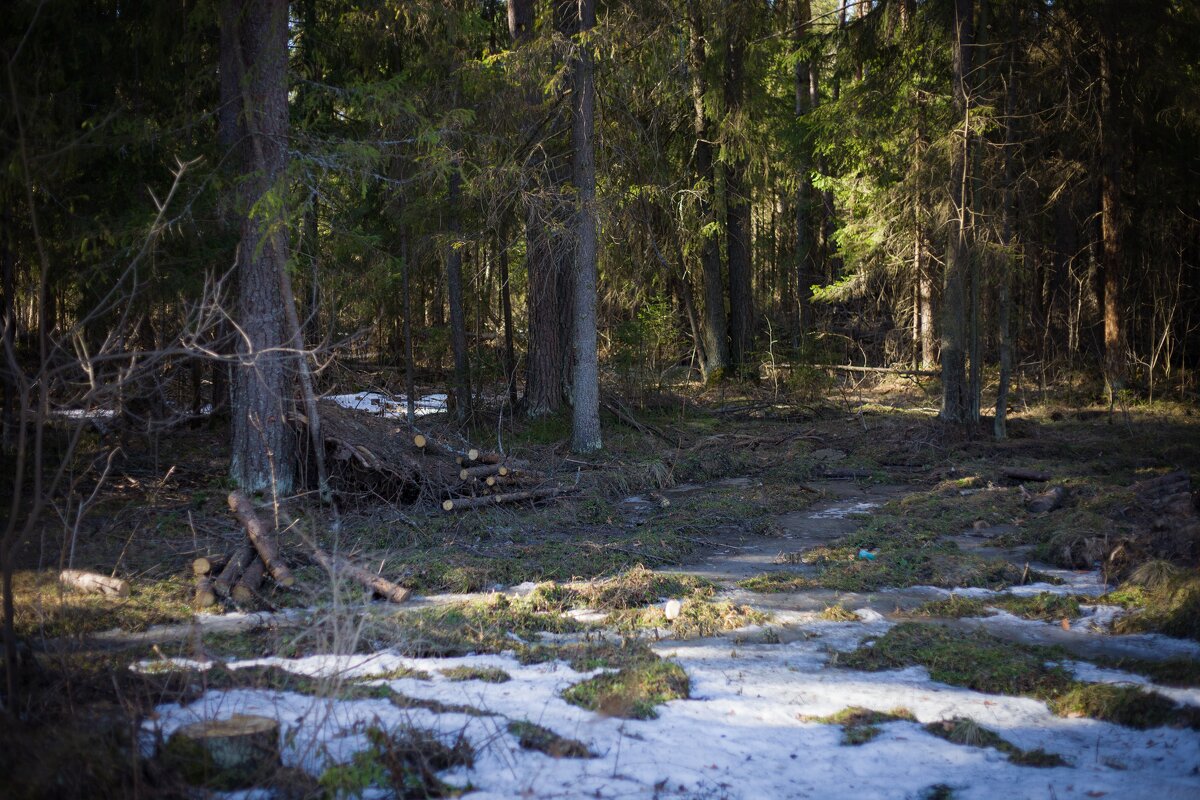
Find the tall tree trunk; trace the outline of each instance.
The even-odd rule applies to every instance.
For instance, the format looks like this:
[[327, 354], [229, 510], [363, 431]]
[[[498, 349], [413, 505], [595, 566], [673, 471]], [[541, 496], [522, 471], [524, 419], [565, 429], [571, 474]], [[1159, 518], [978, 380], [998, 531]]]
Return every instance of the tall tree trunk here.
[[595, 157], [594, 126], [595, 94], [593, 52], [588, 37], [595, 24], [595, 0], [578, 0], [579, 32], [574, 68], [574, 95], [572, 141], [574, 178], [578, 195], [575, 219], [574, 317], [573, 342], [574, 365], [572, 387], [572, 450], [577, 453], [592, 452], [602, 447], [599, 411], [599, 389], [596, 305], [597, 283], [597, 225], [595, 201]]
[[504, 332], [504, 367], [510, 407], [515, 408], [517, 403], [516, 374], [510, 280], [509, 273], [508, 243], [507, 234], [508, 228], [507, 224], [502, 224], [497, 243], [500, 273], [500, 290]]
[[463, 303], [462, 274], [462, 243], [458, 241], [461, 231], [461, 225], [459, 220], [461, 200], [461, 172], [456, 164], [449, 177], [448, 198], [449, 231], [452, 240], [446, 255], [446, 273], [454, 369], [453, 396], [455, 418], [461, 423], [466, 421], [470, 414], [471, 399], [468, 351]]
[[[751, 238], [751, 207], [746, 184], [748, 160], [744, 154], [736, 151], [726, 165], [725, 191], [726, 195], [726, 237], [730, 308], [731, 364], [737, 370], [744, 369], [752, 347], [753, 329], [753, 304], [750, 242]], [[737, 15], [749, 12], [744, 8], [731, 15], [726, 43], [724, 85], [724, 95], [727, 119], [740, 117], [742, 113], [744, 86], [745, 31], [742, 23], [735, 21]]]
[[1103, 303], [1105, 379], [1111, 411], [1115, 403], [1117, 394], [1124, 386], [1127, 370], [1121, 299], [1122, 268], [1121, 201], [1120, 195], [1121, 143], [1116, 123], [1116, 101], [1114, 90], [1113, 66], [1114, 36], [1110, 30], [1111, 21], [1103, 20], [1100, 48], [1100, 146], [1101, 238], [1103, 285]]
[[406, 417], [410, 425], [415, 424], [415, 362], [412, 329], [412, 309], [410, 283], [409, 233], [406, 225], [401, 222], [400, 229], [401, 287], [404, 319], [403, 324], [405, 379]]
[[[796, 323], [799, 334], [805, 336], [810, 325], [811, 286], [814, 281], [814, 272], [812, 231], [813, 191], [811, 175], [812, 155], [807, 141], [802, 141], [797, 165], [796, 230]], [[802, 121], [814, 105], [812, 68], [807, 60], [798, 58], [795, 67], [795, 82], [794, 113]], [[797, 48], [805, 46], [811, 27], [811, 0], [795, 0], [794, 43]]]
[[712, 144], [709, 131], [709, 120], [704, 97], [707, 92], [705, 30], [700, 0], [689, 0], [687, 7], [689, 30], [688, 62], [693, 106], [693, 130], [695, 141], [693, 152], [695, 178], [698, 184], [708, 183], [700, 204], [703, 242], [701, 252], [702, 277], [704, 301], [704, 354], [703, 371], [706, 381], [720, 379], [729, 368], [730, 358], [726, 327], [725, 298], [719, 244], [716, 231], [713, 197], [716, 185]]
[[1009, 38], [1005, 50], [1007, 69], [1004, 78], [1004, 100], [1003, 179], [1001, 221], [1001, 262], [998, 276], [999, 288], [998, 319], [997, 323], [1000, 369], [993, 430], [996, 440], [1007, 439], [1007, 409], [1012, 372], [1011, 301], [1012, 284], [1016, 261], [1013, 251], [1014, 241], [1013, 231], [1016, 211], [1015, 171], [1013, 149], [1015, 145], [1016, 105], [1015, 68], [1017, 38], [1019, 31], [1019, 15], [1013, 8]]
[[[568, 357], [572, 328], [570, 311], [573, 305], [571, 270], [574, 254], [565, 232], [571, 225], [562, 197], [571, 167], [560, 158], [547, 158], [545, 152], [554, 149], [547, 140], [537, 145], [529, 166], [538, 191], [526, 193], [526, 240], [528, 348], [526, 363], [525, 411], [531, 418], [556, 413], [564, 402], [564, 388], [568, 385], [571, 361]], [[509, 28], [514, 44], [519, 47], [530, 41], [534, 33], [533, 0], [513, 0], [509, 5]], [[554, 0], [554, 20], [560, 32], [571, 27], [565, 20], [576, 15], [568, 2]], [[540, 89], [530, 88], [526, 104], [532, 109], [540, 103]], [[551, 137], [556, 126], [551, 122]]]
[[261, 219], [250, 216], [252, 207], [281, 207], [283, 202], [260, 203], [268, 194], [285, 192], [286, 142], [288, 132], [287, 67], [288, 3], [284, 0], [248, 0], [243, 5], [236, 29], [237, 53], [246, 78], [242, 85], [248, 142], [240, 149], [243, 174], [240, 208], [243, 218], [238, 258], [239, 316], [238, 366], [234, 390], [231, 463], [231, 476], [237, 485], [248, 492], [265, 492], [277, 496], [291, 493], [295, 477], [295, 441], [287, 420], [292, 402], [294, 356], [285, 353], [290, 340], [286, 333], [280, 275], [287, 265], [287, 229], [281, 218]]
[[15, 346], [17, 338], [15, 257], [13, 252], [12, 215], [7, 207], [0, 211], [0, 393], [0, 454], [7, 455], [15, 450], [18, 400], [17, 378], [15, 371], [17, 363]]
[[967, 323], [967, 281], [971, 254], [968, 235], [971, 189], [968, 170], [970, 151], [970, 108], [967, 77], [970, 73], [974, 27], [974, 0], [955, 0], [955, 34], [953, 68], [953, 95], [956, 114], [963, 122], [961, 141], [956, 141], [953, 148], [950, 187], [952, 215], [946, 261], [943, 306], [943, 324], [941, 353], [943, 390], [941, 416], [946, 422], [963, 423], [969, 419], [970, 405], [965, 368]]

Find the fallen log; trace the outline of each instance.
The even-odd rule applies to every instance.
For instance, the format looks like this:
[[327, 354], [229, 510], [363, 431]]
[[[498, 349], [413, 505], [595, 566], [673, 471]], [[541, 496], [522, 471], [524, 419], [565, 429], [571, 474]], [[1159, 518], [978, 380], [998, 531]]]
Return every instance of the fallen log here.
[[450, 457], [462, 457], [456, 451], [434, 440], [425, 434], [418, 433], [413, 436], [413, 445], [424, 453], [441, 456]]
[[389, 602], [399, 604], [405, 602], [411, 594], [410, 590], [355, 565], [342, 558], [334, 558], [319, 548], [313, 547], [314, 558], [332, 577], [340, 573], [354, 580]]
[[225, 554], [217, 554], [208, 556], [200, 557], [193, 560], [192, 566], [194, 574], [200, 576], [214, 573], [218, 573], [229, 563], [229, 557]]
[[247, 541], [238, 550], [213, 582], [213, 588], [222, 597], [229, 597], [233, 586], [246, 568], [257, 556], [253, 546]]
[[130, 593], [130, 587], [127, 581], [95, 573], [79, 570], [67, 569], [60, 572], [59, 581], [63, 584], [80, 591], [124, 598], [128, 597]]
[[[935, 377], [941, 375], [941, 371], [919, 369], [903, 367], [874, 367], [851, 365], [829, 364], [812, 364], [810, 368], [836, 371], [862, 373], [908, 375], [912, 375], [924, 377]], [[777, 367], [784, 370], [792, 365], [782, 364]]]
[[251, 542], [274, 580], [283, 587], [291, 587], [295, 581], [274, 540], [267, 528], [257, 516], [249, 498], [239, 491], [235, 490], [228, 495], [229, 506], [246, 531]]
[[216, 604], [217, 600], [217, 596], [211, 580], [207, 575], [197, 575], [195, 582], [195, 591], [193, 599], [193, 607], [197, 609], [206, 608]]
[[508, 467], [503, 465], [482, 465], [474, 467], [465, 467], [459, 471], [460, 479], [465, 481], [472, 478], [476, 479], [496, 475], [503, 477], [508, 475], [510, 471]]
[[231, 591], [231, 598], [238, 603], [244, 605], [251, 603], [257, 595], [265, 574], [265, 565], [262, 559], [254, 558], [250, 564], [243, 572], [237, 583], [233, 587]]
[[444, 511], [448, 512], [526, 500], [534, 500], [551, 498], [560, 494], [561, 490], [557, 488], [546, 488], [524, 491], [489, 495], [480, 497], [462, 498], [453, 498], [443, 501], [442, 506]]
[[1001, 471], [1002, 475], [1010, 479], [1019, 481], [1044, 482], [1051, 480], [1051, 475], [1047, 473], [1038, 471], [1019, 468], [1009, 468]]
[[1067, 490], [1061, 486], [1054, 486], [1033, 498], [1028, 507], [1030, 512], [1035, 513], [1046, 513], [1055, 510], [1061, 506], [1065, 500], [1067, 495]]

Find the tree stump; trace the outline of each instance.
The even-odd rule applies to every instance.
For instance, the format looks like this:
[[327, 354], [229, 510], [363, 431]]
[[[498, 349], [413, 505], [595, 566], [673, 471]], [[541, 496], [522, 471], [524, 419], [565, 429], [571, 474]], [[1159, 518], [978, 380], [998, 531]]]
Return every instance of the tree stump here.
[[191, 784], [222, 790], [245, 788], [258, 784], [281, 766], [278, 721], [266, 717], [246, 715], [235, 715], [226, 720], [203, 721], [184, 726], [171, 735], [164, 748], [163, 760]]

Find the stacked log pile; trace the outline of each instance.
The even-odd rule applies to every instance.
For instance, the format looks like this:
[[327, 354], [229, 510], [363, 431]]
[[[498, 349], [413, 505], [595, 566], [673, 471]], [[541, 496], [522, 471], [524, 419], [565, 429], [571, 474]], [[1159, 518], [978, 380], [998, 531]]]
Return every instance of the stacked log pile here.
[[[260, 590], [268, 575], [278, 587], [292, 588], [296, 580], [273, 533], [258, 514], [249, 498], [238, 490], [228, 495], [229, 506], [245, 533], [246, 539], [234, 554], [204, 556], [193, 560], [192, 569], [195, 576], [194, 607], [205, 608], [216, 605], [219, 600], [226, 600], [242, 607], [261, 599]], [[344, 577], [354, 580], [389, 602], [400, 603], [408, 599], [411, 591], [339, 557], [332, 557], [317, 547], [311, 546], [308, 556], [334, 577]]]
[[[398, 420], [346, 408], [330, 402], [322, 402], [320, 406], [322, 435], [331, 485], [341, 498], [366, 497], [404, 503], [424, 501], [440, 504], [445, 511], [457, 511], [490, 505], [551, 498], [561, 493], [560, 488], [549, 485], [545, 476], [532, 470], [528, 463], [478, 449], [467, 444], [457, 445], [449, 442], [449, 435], [440, 439], [427, 431], [419, 431]], [[296, 422], [306, 426], [308, 419], [297, 413]]]

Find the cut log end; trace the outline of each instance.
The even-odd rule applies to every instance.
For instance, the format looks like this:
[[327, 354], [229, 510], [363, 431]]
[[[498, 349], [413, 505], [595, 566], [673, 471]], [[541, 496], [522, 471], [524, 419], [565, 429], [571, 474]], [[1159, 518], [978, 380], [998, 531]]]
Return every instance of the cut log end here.
[[418, 448], [424, 449], [427, 446], [428, 442], [427, 438], [422, 434], [416, 434], [413, 438], [414, 445]]
[[213, 555], [194, 559], [192, 564], [193, 572], [197, 576], [219, 573], [229, 561], [228, 555]]
[[204, 575], [198, 575], [196, 581], [195, 592], [193, 600], [193, 607], [197, 609], [207, 608], [216, 604], [217, 600], [217, 596], [210, 579]]
[[199, 722], [184, 726], [172, 734], [164, 749], [163, 757], [190, 783], [228, 789], [249, 787], [262, 780], [280, 766], [279, 722], [264, 716], [234, 715], [231, 719]]
[[443, 510], [448, 512], [454, 510], [454, 501], [448, 499], [442, 502], [442, 506]]

